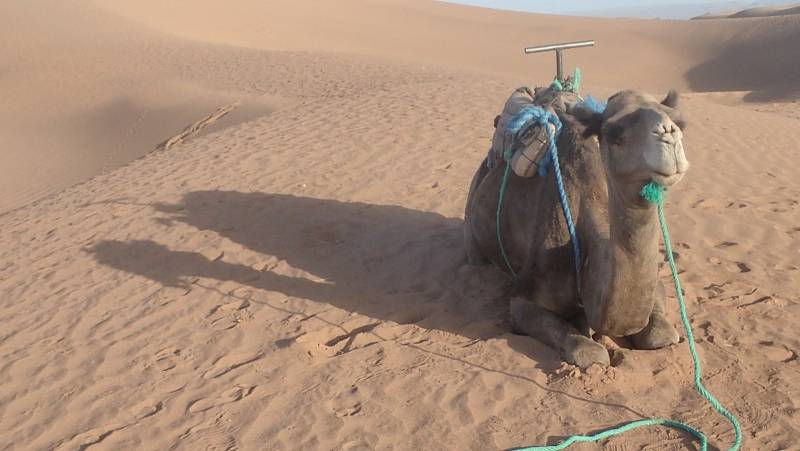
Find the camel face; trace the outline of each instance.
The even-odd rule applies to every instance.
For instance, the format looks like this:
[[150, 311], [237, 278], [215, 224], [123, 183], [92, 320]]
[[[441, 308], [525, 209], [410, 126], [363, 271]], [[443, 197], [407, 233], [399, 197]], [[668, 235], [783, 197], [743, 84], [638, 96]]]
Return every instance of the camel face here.
[[661, 104], [647, 96], [635, 93], [623, 92], [611, 98], [609, 104], [601, 134], [601, 142], [610, 175], [618, 181], [642, 185], [652, 180], [665, 187], [670, 187], [681, 181], [690, 164], [685, 155], [683, 143], [683, 122], [677, 110], [666, 104], [675, 105], [676, 100], [669, 97]]

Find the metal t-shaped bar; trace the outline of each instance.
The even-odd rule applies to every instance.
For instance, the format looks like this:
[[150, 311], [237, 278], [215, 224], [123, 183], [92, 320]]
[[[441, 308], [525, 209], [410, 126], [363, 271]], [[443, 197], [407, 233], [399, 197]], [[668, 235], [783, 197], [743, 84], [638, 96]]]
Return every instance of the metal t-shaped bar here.
[[529, 47], [524, 49], [525, 54], [538, 53], [549, 51], [555, 51], [556, 54], [557, 76], [558, 81], [564, 81], [563, 72], [563, 50], [577, 48], [594, 46], [595, 42], [594, 40], [586, 40], [588, 41], [583, 41], [567, 43], [546, 45], [534, 47]]

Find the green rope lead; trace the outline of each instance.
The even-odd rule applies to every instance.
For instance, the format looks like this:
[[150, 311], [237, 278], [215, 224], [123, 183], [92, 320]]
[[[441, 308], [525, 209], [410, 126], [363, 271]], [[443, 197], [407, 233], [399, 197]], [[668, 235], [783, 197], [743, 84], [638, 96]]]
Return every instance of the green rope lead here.
[[617, 428], [607, 430], [591, 435], [576, 435], [570, 437], [560, 444], [551, 446], [542, 446], [518, 449], [515, 451], [558, 451], [563, 450], [576, 443], [585, 442], [594, 442], [627, 432], [641, 427], [661, 425], [683, 430], [695, 436], [700, 442], [702, 451], [707, 451], [707, 438], [703, 433], [685, 424], [671, 420], [661, 419], [646, 419], [631, 422]]
[[664, 212], [664, 193], [667, 189], [651, 181], [642, 190], [641, 194], [648, 201], [657, 205], [659, 222], [661, 227], [665, 248], [678, 301], [683, 325], [686, 332], [688, 343], [694, 366], [694, 382], [697, 390], [712, 406], [718, 413], [726, 418], [734, 428], [735, 436], [734, 445], [728, 450], [735, 451], [742, 446], [742, 434], [741, 427], [736, 417], [717, 400], [705, 387], [702, 382], [702, 370], [699, 356], [696, 349], [694, 335], [688, 317], [682, 288], [674, 258], [669, 234]]
[[512, 278], [516, 280], [517, 276], [511, 264], [502, 242], [501, 229], [501, 212], [508, 183], [510, 176], [511, 167], [510, 158], [506, 158], [506, 168], [502, 179], [498, 203], [496, 218], [496, 230], [497, 238], [501, 254], [504, 261], [511, 274]]
[[[702, 371], [699, 357], [696, 349], [694, 337], [688, 317], [677, 269], [674, 259], [667, 225], [664, 212], [664, 196], [665, 188], [651, 181], [639, 193], [648, 201], [657, 205], [659, 222], [661, 227], [667, 256], [678, 300], [682, 322], [685, 329], [688, 343], [694, 365], [694, 382], [697, 390], [712, 406], [716, 411], [727, 419], [733, 427], [735, 434], [735, 440], [729, 451], [738, 451], [742, 444], [742, 436], [741, 427], [736, 417], [719, 402], [702, 384]], [[701, 451], [707, 451], [707, 440], [704, 434], [698, 430], [686, 424], [671, 420], [657, 419], [647, 419], [633, 422], [588, 436], [578, 435], [570, 437], [558, 445], [521, 448], [516, 451], [557, 451], [565, 449], [575, 443], [580, 442], [594, 442], [618, 435], [639, 427], [663, 425], [688, 432], [700, 440]]]

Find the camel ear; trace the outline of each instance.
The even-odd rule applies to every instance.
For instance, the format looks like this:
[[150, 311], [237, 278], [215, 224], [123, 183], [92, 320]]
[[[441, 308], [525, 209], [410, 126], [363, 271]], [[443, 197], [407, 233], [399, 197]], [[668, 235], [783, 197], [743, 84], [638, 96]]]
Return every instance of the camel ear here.
[[665, 98], [661, 103], [661, 104], [670, 108], [677, 108], [679, 101], [679, 94], [675, 89], [671, 89]]
[[576, 105], [569, 110], [569, 113], [578, 120], [581, 124], [585, 126], [584, 136], [587, 137], [600, 134], [603, 117], [603, 112], [598, 112], [585, 104], [581, 103]]

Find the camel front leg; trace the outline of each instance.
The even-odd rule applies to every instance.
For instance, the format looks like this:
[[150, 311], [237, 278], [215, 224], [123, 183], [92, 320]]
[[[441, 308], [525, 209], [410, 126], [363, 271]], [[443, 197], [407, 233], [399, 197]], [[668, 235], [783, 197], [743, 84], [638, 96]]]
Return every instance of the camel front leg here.
[[637, 349], [650, 350], [662, 348], [679, 342], [679, 335], [675, 328], [665, 319], [665, 307], [666, 297], [664, 285], [659, 281], [656, 288], [656, 298], [652, 312], [649, 317], [648, 325], [640, 332], [630, 337], [633, 344]]
[[538, 306], [533, 302], [525, 299], [521, 296], [515, 296], [511, 298], [510, 309], [512, 326], [515, 332], [530, 336], [558, 350], [566, 362], [584, 368], [596, 363], [606, 366], [610, 364], [609, 354], [605, 347], [579, 332], [572, 324], [548, 310]]

